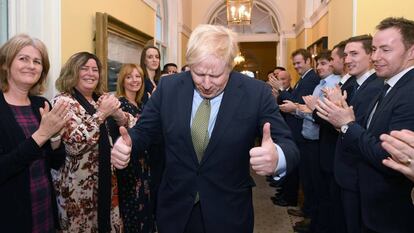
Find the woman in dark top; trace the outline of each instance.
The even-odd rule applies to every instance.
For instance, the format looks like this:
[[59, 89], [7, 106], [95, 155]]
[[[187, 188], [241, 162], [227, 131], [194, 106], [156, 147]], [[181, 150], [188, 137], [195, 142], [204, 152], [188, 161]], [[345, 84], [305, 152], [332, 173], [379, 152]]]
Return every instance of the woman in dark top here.
[[148, 99], [147, 97], [151, 95], [154, 90], [155, 90], [161, 75], [160, 60], [160, 52], [158, 48], [154, 46], [148, 46], [143, 49], [143, 50], [141, 54], [140, 65], [144, 74], [145, 90], [146, 95], [144, 95], [144, 102], [145, 104]]
[[[148, 100], [148, 98], [155, 90], [161, 75], [160, 62], [160, 52], [158, 48], [154, 46], [146, 46], [141, 55], [141, 67], [144, 73], [145, 91], [146, 95], [144, 95], [143, 103], [145, 104]], [[159, 137], [153, 141], [148, 150], [149, 156], [148, 163], [151, 169], [150, 189], [153, 196], [154, 197], [151, 202], [152, 204], [154, 213], [155, 213], [157, 201], [156, 200], [158, 188], [161, 181], [162, 174], [164, 170], [165, 162], [164, 143], [161, 134]]]
[[44, 98], [37, 95], [43, 90], [49, 68], [49, 61], [46, 47], [40, 40], [32, 38], [27, 35], [20, 34], [7, 41], [0, 49], [0, 79], [1, 83], [0, 102], [0, 217], [0, 228], [2, 232], [29, 233], [38, 233], [53, 232], [58, 227], [55, 223], [55, 200], [50, 177], [50, 168], [57, 168], [63, 163], [65, 156], [65, 151], [60, 141], [59, 133], [67, 120], [68, 102], [60, 101], [52, 110], [48, 101]]
[[[118, 186], [121, 216], [123, 220], [124, 224], [125, 233], [144, 233], [153, 232], [153, 215], [150, 201], [152, 197], [149, 188], [149, 183], [150, 169], [148, 165], [148, 155], [145, 151], [136, 156], [133, 156], [128, 167], [122, 170], [116, 170], [118, 182]], [[135, 64], [124, 64], [121, 69], [118, 75], [117, 88], [116, 94], [120, 101], [122, 110], [129, 113], [138, 119], [142, 111], [142, 102], [143, 96], [147, 94], [144, 91], [144, 74], [141, 68]], [[112, 121], [111, 134], [115, 140], [119, 135], [118, 127]]]

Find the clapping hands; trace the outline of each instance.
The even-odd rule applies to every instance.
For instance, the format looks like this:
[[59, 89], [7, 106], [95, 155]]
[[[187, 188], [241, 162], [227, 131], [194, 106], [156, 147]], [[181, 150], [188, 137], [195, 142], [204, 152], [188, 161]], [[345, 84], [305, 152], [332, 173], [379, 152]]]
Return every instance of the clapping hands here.
[[33, 133], [32, 137], [40, 147], [48, 140], [53, 136], [59, 133], [66, 123], [70, 118], [70, 115], [68, 114], [69, 108], [69, 103], [63, 99], [57, 101], [55, 105], [51, 110], [48, 102], [44, 101], [44, 107], [39, 109], [41, 117], [41, 122], [40, 120], [39, 128]]

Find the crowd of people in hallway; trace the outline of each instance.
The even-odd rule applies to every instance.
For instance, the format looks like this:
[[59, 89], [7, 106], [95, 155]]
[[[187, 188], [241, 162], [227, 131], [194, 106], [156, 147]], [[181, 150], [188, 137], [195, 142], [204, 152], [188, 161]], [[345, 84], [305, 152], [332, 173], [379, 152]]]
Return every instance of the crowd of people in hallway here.
[[[379, 23], [375, 35], [358, 35], [347, 39], [313, 57], [306, 49], [299, 48], [291, 54], [293, 66], [300, 77], [294, 86], [288, 70], [279, 66], [269, 73], [265, 82], [247, 77], [234, 71], [234, 59], [239, 51], [236, 34], [224, 26], [198, 25], [189, 38], [185, 64], [180, 71], [175, 63], [166, 63], [161, 70], [159, 48], [147, 45], [142, 52], [140, 62], [123, 64], [118, 74], [116, 93], [106, 93], [101, 61], [91, 52], [76, 52], [64, 64], [54, 86], [60, 92], [49, 101], [40, 95], [44, 91], [50, 64], [46, 47], [41, 41], [24, 34], [15, 35], [0, 47], [0, 207], [0, 230], [6, 232], [37, 233], [50, 232], [201, 233], [222, 232], [253, 233], [254, 222], [251, 171], [265, 177], [277, 191], [271, 199], [275, 205], [300, 207], [287, 210], [289, 214], [304, 217], [294, 227], [295, 232], [328, 233], [414, 232], [414, 226], [410, 221], [414, 214], [414, 103], [410, 98], [414, 88], [414, 21], [403, 18], [386, 18]], [[303, 194], [303, 202], [299, 201], [300, 190]]]
[[281, 81], [274, 77], [274, 73], [280, 74], [278, 66], [270, 75], [267, 83], [271, 86], [285, 120], [290, 127], [300, 151], [299, 169], [277, 182], [269, 178], [270, 185], [277, 188], [275, 196], [271, 198], [275, 205], [286, 206], [297, 206], [299, 183], [303, 194], [303, 203], [299, 209], [288, 209], [288, 214], [304, 217], [303, 221], [296, 223], [294, 227], [295, 232], [413, 232], [414, 228], [409, 222], [414, 215], [413, 166], [412, 162], [413, 156], [414, 105], [409, 96], [413, 89], [414, 61], [414, 22], [401, 18], [388, 18], [381, 21], [374, 36], [366, 35], [353, 36], [335, 45], [331, 51], [322, 51], [315, 57], [316, 72], [311, 68], [312, 56], [306, 49], [299, 49], [292, 54], [293, 65], [300, 77], [292, 91], [283, 86]]

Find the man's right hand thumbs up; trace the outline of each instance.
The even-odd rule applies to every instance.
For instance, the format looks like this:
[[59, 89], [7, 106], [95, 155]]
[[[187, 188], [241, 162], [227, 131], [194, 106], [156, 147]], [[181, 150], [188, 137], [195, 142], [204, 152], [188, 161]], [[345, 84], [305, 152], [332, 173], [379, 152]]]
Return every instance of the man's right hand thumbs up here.
[[132, 141], [125, 127], [121, 126], [119, 129], [121, 136], [117, 140], [113, 147], [112, 151], [111, 152], [111, 161], [112, 165], [118, 169], [122, 169], [126, 167], [129, 163], [132, 145]]
[[121, 136], [121, 137], [124, 141], [127, 146], [131, 147], [132, 145], [131, 137], [129, 135], [126, 128], [122, 126], [119, 129]]

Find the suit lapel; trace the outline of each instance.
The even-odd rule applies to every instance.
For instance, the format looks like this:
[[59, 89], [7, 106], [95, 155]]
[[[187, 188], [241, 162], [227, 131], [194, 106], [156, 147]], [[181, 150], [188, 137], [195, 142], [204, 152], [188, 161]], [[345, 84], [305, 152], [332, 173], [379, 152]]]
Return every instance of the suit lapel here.
[[181, 102], [177, 104], [177, 111], [176, 113], [181, 115], [180, 118], [182, 119], [179, 124], [183, 124], [178, 128], [184, 129], [185, 144], [187, 145], [189, 149], [192, 153], [189, 153], [189, 155], [193, 161], [194, 164], [198, 164], [197, 156], [192, 142], [191, 131], [191, 124], [190, 126], [193, 99], [194, 91], [194, 85], [191, 76], [190, 71], [181, 81], [181, 86], [180, 90], [177, 90], [177, 94], [179, 95], [177, 99]]
[[361, 86], [360, 86], [358, 90], [356, 90], [352, 98], [353, 99], [349, 102], [353, 103], [355, 101], [351, 101], [354, 100], [357, 99], [357, 98], [360, 94], [365, 89], [368, 84], [369, 83], [375, 79], [376, 79], [376, 77], [375, 73], [371, 75], [370, 75], [367, 80], [365, 80]]
[[[381, 104], [379, 105], [375, 111], [373, 116], [372, 117], [369, 128], [371, 128], [377, 118], [377, 117], [381, 115], [380, 113], [383, 111], [399, 90], [399, 88], [400, 88], [406, 85], [406, 83], [410, 81], [414, 76], [414, 69], [412, 69], [405, 74], [384, 97]], [[371, 109], [370, 113], [375, 105], [376, 101], [381, 93], [379, 93], [375, 99], [374, 103], [372, 103], [369, 109]]]
[[243, 94], [240, 90], [241, 86], [242, 86], [241, 77], [236, 75], [233, 71], [230, 75], [229, 80], [224, 91], [223, 97], [218, 113], [213, 131], [204, 155], [200, 163], [202, 166], [211, 155], [226, 130], [227, 126], [231, 121], [236, 111], [240, 106], [241, 98]]

